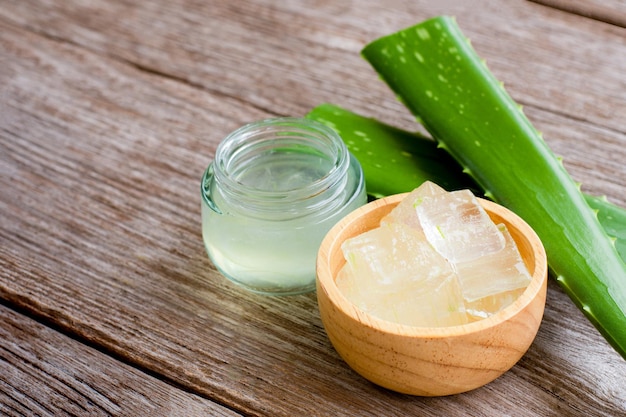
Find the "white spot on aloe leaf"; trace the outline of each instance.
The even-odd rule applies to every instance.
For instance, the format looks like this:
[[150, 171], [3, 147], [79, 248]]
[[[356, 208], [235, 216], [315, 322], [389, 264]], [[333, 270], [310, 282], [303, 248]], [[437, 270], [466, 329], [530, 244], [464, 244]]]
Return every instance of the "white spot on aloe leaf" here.
[[419, 37], [420, 38], [424, 40], [429, 40], [430, 38], [430, 36], [429, 31], [423, 28], [417, 28], [416, 32]]

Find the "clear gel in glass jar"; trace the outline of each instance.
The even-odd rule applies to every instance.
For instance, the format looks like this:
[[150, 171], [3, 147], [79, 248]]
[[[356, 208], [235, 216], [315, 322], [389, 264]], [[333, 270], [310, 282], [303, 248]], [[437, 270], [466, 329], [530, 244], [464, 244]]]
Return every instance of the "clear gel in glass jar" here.
[[317, 253], [323, 238], [333, 225], [350, 212], [367, 202], [362, 170], [359, 163], [348, 151], [342, 140], [332, 129], [312, 120], [295, 118], [277, 118], [251, 123], [231, 133], [218, 146], [214, 160], [205, 172], [202, 181], [202, 232], [206, 249], [215, 266], [230, 280], [258, 293], [284, 295], [307, 292], [315, 289], [315, 265]]

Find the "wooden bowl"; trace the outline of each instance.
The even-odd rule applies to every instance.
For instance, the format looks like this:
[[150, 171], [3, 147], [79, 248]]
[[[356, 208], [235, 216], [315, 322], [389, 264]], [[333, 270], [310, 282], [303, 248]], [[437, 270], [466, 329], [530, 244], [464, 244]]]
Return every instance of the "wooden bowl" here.
[[358, 373], [375, 384], [402, 393], [424, 396], [440, 396], [465, 392], [485, 385], [511, 368], [525, 353], [533, 341], [540, 325], [545, 305], [547, 284], [547, 262], [544, 248], [536, 233], [520, 218], [508, 209], [487, 200], [479, 200], [495, 224], [505, 223], [517, 245], [532, 277], [529, 287], [513, 304], [488, 318], [463, 325], [447, 327], [416, 327], [398, 324], [374, 317], [361, 310], [345, 298], [336, 286], [335, 277], [345, 262], [341, 247], [342, 241], [378, 226], [380, 219], [394, 208], [406, 194], [399, 194], [372, 202], [354, 211], [333, 227], [325, 237], [319, 249], [317, 263], [317, 296], [321, 318], [330, 341], [346, 363]]

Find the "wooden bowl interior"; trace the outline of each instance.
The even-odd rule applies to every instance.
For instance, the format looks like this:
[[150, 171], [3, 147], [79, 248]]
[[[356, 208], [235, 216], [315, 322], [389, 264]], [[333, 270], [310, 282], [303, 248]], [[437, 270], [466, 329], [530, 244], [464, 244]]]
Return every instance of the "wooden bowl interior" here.
[[[536, 233], [519, 217], [507, 209], [488, 200], [479, 199], [491, 219], [497, 224], [504, 223], [518, 246], [521, 255], [532, 277], [530, 285], [514, 304], [489, 318], [465, 325], [440, 328], [432, 328], [401, 326], [403, 332], [432, 335], [436, 334], [447, 335], [464, 333], [479, 330], [509, 317], [532, 301], [542, 289], [547, 276], [547, 266], [544, 249]], [[379, 226], [380, 219], [390, 212], [407, 194], [399, 194], [374, 201], [354, 211], [336, 225], [328, 234], [322, 243], [318, 258], [318, 278], [320, 284], [339, 308], [355, 316], [356, 320], [368, 315], [363, 312], [355, 314], [355, 306], [344, 297], [336, 287], [335, 278], [345, 261], [340, 245], [347, 239]], [[368, 317], [368, 325], [380, 326], [382, 330], [397, 332], [399, 325]]]

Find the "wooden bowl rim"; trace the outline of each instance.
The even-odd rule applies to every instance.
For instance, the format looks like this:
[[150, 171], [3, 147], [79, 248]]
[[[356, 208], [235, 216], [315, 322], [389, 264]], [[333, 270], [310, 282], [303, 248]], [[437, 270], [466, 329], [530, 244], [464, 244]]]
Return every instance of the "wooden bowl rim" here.
[[327, 234], [320, 245], [317, 262], [317, 277], [320, 291], [324, 291], [333, 305], [356, 321], [368, 327], [381, 332], [409, 337], [424, 337], [433, 338], [456, 337], [480, 332], [498, 325], [514, 317], [528, 306], [534, 299], [540, 295], [547, 280], [548, 272], [547, 260], [544, 246], [535, 231], [521, 218], [510, 210], [494, 202], [480, 198], [478, 199], [487, 212], [491, 212], [504, 219], [528, 239], [534, 255], [534, 272], [527, 288], [514, 303], [497, 313], [485, 319], [462, 325], [442, 327], [420, 327], [401, 324], [377, 318], [360, 309], [347, 299], [336, 286], [334, 278], [331, 273], [330, 255], [337, 239], [337, 235], [347, 226], [351, 224], [360, 217], [364, 216], [388, 204], [397, 205], [408, 193], [403, 193], [382, 198], [371, 202], [351, 212], [336, 224]]

